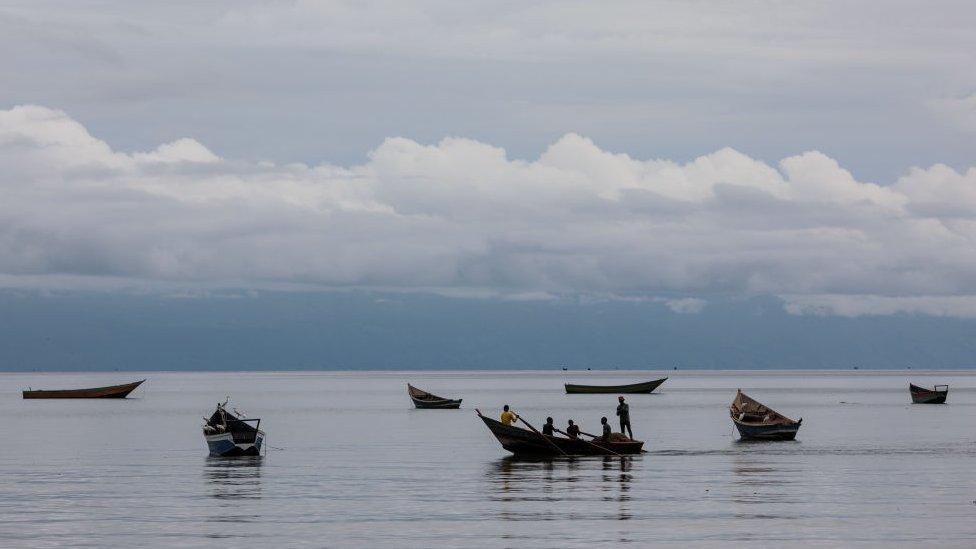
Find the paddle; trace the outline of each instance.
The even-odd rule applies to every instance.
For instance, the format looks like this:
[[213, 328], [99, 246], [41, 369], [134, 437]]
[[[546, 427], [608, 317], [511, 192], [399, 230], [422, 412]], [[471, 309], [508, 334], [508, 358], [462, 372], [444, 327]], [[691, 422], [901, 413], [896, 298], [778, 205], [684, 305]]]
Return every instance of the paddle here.
[[556, 449], [559, 453], [568, 458], [568, 454], [561, 449], [561, 448], [550, 440], [544, 435], [536, 429], [518, 414], [516, 413], [517, 419], [521, 421], [532, 431], [542, 438], [546, 442], [551, 446]]
[[[601, 450], [609, 452], [617, 456], [623, 457], [622, 454], [616, 452], [611, 449], [598, 445], [584, 439], [580, 438], [576, 438], [575, 440], [579, 440], [583, 442]], [[567, 433], [556, 428], [554, 428], [554, 431], [563, 434], [572, 439]], [[594, 435], [589, 435], [586, 433], [581, 432], [581, 433], [592, 437]]]

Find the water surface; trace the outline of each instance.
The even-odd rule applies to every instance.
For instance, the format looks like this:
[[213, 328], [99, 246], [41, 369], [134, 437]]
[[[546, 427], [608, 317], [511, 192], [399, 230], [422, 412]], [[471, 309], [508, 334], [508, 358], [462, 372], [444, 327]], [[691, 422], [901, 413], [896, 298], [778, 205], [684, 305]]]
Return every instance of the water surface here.
[[[865, 545], [912, 546], [937, 540], [945, 547], [976, 546], [976, 433], [976, 375], [972, 372], [762, 372], [420, 372], [346, 373], [327, 372], [84, 374], [1, 374], [0, 413], [4, 443], [0, 465], [0, 546], [47, 547], [224, 547], [239, 544], [274, 547], [591, 547], [595, 544], [702, 546]], [[475, 407], [495, 416], [505, 402], [540, 425], [548, 413], [562, 426], [570, 416], [593, 432], [601, 415], [613, 416], [615, 395], [564, 395], [562, 382], [621, 383], [651, 379], [671, 375], [658, 394], [629, 396], [633, 426], [650, 453], [635, 457], [521, 461], [510, 458], [474, 414]], [[208, 460], [199, 425], [225, 395], [239, 409], [261, 419], [271, 447], [262, 459]], [[737, 387], [803, 424], [795, 443], [738, 443], [726, 410]], [[150, 379], [127, 400], [21, 400], [22, 388], [67, 388], [120, 383], [143, 377]], [[407, 381], [443, 396], [464, 397], [462, 410], [414, 410], [404, 389]], [[910, 405], [908, 380], [921, 384], [950, 383], [947, 405]]]

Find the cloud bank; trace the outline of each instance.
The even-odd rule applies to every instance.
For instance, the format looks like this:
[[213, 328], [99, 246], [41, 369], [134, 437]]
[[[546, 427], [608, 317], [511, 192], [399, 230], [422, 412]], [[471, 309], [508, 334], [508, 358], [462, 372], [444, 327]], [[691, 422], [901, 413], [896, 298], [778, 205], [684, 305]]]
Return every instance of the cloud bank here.
[[95, 283], [183, 286], [364, 288], [502, 295], [667, 295], [673, 311], [699, 312], [710, 295], [781, 295], [795, 314], [889, 314], [901, 311], [976, 317], [976, 167], [961, 173], [945, 165], [917, 168], [886, 184], [859, 181], [830, 157], [813, 150], [786, 158], [773, 166], [726, 147], [683, 164], [663, 159], [642, 160], [606, 151], [581, 135], [565, 134], [534, 160], [511, 159], [502, 148], [464, 138], [447, 138], [431, 146], [402, 138], [388, 138], [358, 166], [287, 164], [222, 159], [192, 138], [179, 139], [146, 152], [118, 152], [62, 111], [27, 104], [0, 113], [0, 285], [19, 287]]

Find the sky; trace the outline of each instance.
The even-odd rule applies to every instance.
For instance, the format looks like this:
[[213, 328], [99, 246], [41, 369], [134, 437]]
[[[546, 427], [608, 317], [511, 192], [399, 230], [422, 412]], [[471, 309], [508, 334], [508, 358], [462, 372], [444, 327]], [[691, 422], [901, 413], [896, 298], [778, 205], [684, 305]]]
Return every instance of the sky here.
[[770, 297], [788, 317], [816, 317], [834, 321], [912, 318], [968, 322], [976, 318], [976, 9], [971, 2], [277, 2], [31, 2], [5, 2], [0, 11], [0, 292], [43, 300], [78, 292], [143, 299], [147, 295], [204, 298], [224, 292], [362, 292], [436, 296], [483, 303], [464, 314], [487, 315], [499, 303], [635, 302], [678, 319], [707, 317], [730, 301]]

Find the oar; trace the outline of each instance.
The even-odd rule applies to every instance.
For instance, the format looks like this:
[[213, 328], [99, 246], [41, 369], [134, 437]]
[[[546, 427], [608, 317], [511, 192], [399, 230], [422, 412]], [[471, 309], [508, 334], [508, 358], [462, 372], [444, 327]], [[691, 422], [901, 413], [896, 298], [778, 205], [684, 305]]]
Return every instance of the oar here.
[[556, 449], [559, 453], [568, 458], [568, 454], [561, 449], [561, 448], [550, 440], [544, 435], [536, 429], [518, 414], [516, 413], [517, 419], [523, 422], [527, 427], [542, 438], [546, 442], [551, 446]]
[[[577, 438], [574, 440], [579, 440], [594, 447], [604, 451], [607, 451], [617, 456], [623, 457], [622, 454], [616, 452], [611, 449], [598, 445], [581, 438]], [[567, 433], [556, 428], [554, 428], [554, 431], [561, 433], [572, 439]], [[581, 432], [581, 434], [587, 434], [582, 432]], [[592, 434], [587, 436], [593, 436]]]

